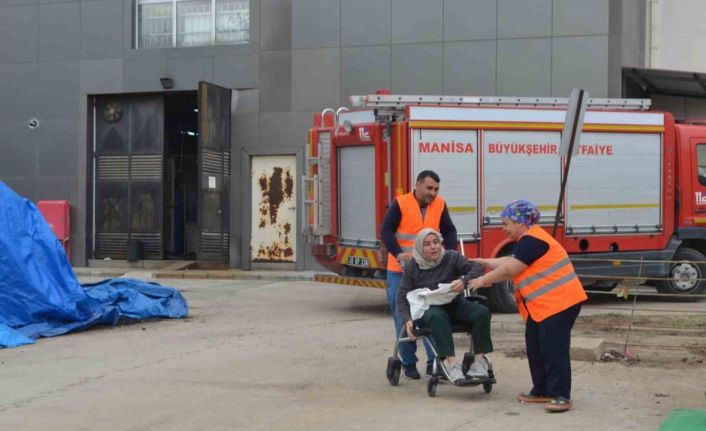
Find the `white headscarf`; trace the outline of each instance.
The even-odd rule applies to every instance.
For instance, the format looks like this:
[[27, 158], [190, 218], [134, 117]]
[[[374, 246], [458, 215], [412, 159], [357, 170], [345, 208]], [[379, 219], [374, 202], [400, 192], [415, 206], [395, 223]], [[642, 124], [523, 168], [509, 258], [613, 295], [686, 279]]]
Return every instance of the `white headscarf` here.
[[413, 252], [413, 256], [420, 269], [432, 269], [439, 265], [444, 256], [445, 251], [442, 245], [440, 254], [437, 260], [433, 261], [427, 260], [424, 255], [424, 240], [429, 234], [433, 234], [437, 236], [440, 242], [443, 242], [443, 238], [441, 234], [435, 230], [430, 228], [423, 228], [418, 234], [415, 241]]

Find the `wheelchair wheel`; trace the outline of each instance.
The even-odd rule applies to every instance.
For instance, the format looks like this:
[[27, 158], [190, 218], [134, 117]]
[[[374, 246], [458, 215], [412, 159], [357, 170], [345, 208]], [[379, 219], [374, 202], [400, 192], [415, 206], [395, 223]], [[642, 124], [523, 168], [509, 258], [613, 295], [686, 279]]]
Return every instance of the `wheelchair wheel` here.
[[487, 394], [491, 393], [492, 389], [492, 383], [484, 383], [483, 386], [484, 392]]
[[474, 354], [470, 352], [466, 352], [463, 359], [462, 364], [462, 371], [464, 375], [466, 374], [471, 365], [474, 361]]
[[398, 358], [394, 357], [389, 357], [386, 372], [386, 376], [389, 382], [393, 386], [397, 386], [399, 382], [401, 370], [402, 363]]
[[427, 392], [430, 397], [435, 397], [438, 383], [438, 378], [433, 376], [429, 379], [429, 380], [427, 384]]

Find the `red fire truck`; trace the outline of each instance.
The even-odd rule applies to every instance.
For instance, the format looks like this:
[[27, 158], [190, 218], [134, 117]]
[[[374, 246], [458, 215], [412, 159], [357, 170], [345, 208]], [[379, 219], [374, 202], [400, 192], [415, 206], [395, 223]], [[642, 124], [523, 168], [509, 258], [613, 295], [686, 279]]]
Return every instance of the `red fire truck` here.
[[[542, 213], [541, 224], [551, 229], [558, 203], [565, 159], [558, 154], [568, 99], [430, 96], [402, 96], [379, 94], [351, 97], [353, 109], [325, 110], [315, 117], [309, 138], [308, 169], [305, 182], [304, 228], [318, 262], [338, 274], [364, 281], [351, 284], [383, 286], [387, 256], [380, 238], [380, 226], [389, 203], [397, 195], [411, 190], [417, 173], [428, 168], [441, 176], [441, 190], [462, 241], [463, 250], [468, 257], [493, 257], [507, 254], [512, 245], [502, 231], [500, 213], [505, 204], [520, 197], [534, 202]], [[649, 99], [590, 99], [576, 156], [572, 159], [556, 238], [570, 254], [580, 276], [608, 287], [624, 277], [665, 278], [653, 282], [661, 293], [694, 294], [705, 292], [706, 252], [706, 126], [676, 121], [670, 113], [651, 111]], [[500, 283], [485, 292], [493, 309], [502, 312], [516, 311], [511, 283]]]

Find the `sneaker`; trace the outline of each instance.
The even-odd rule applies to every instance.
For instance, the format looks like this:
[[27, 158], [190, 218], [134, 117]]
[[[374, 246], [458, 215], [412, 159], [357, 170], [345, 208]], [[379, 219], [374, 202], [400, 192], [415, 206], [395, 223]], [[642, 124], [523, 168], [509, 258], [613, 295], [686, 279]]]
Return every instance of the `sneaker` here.
[[488, 368], [488, 362], [484, 357], [483, 360], [478, 361], [474, 361], [469, 368], [466, 374], [469, 378], [476, 379], [489, 379]]
[[413, 380], [417, 380], [421, 378], [421, 377], [416, 367], [416, 365], [412, 364], [413, 365], [409, 365], [403, 366], [404, 374], [406, 377]]
[[455, 382], [466, 379], [462, 371], [462, 366], [460, 362], [454, 362], [450, 367], [446, 366], [449, 379], [451, 382]]

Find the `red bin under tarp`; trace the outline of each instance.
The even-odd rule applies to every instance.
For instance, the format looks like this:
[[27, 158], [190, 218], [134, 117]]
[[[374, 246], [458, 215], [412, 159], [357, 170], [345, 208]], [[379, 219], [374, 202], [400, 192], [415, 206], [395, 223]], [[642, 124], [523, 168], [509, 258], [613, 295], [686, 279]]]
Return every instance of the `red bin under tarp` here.
[[68, 258], [71, 262], [70, 235], [70, 205], [68, 201], [62, 200], [46, 200], [38, 202], [37, 207], [57, 237], [61, 242]]

